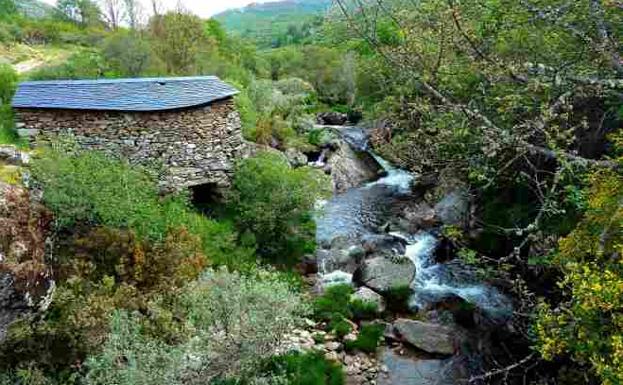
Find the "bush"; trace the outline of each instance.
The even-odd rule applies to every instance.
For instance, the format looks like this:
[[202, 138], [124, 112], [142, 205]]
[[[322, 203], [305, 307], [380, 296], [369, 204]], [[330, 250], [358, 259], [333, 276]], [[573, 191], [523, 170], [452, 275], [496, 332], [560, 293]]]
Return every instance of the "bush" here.
[[315, 247], [315, 227], [311, 214], [315, 201], [327, 191], [328, 184], [324, 176], [316, 170], [306, 168], [292, 169], [280, 155], [269, 153], [263, 153], [255, 157], [246, 159], [238, 165], [233, 181], [230, 199], [230, 206], [235, 215], [237, 224], [241, 232], [248, 232], [254, 235], [258, 245], [260, 254], [276, 262], [289, 264], [298, 261], [302, 255], [313, 251]]
[[181, 296], [182, 314], [188, 326], [188, 339], [181, 344], [171, 345], [145, 335], [136, 316], [130, 316], [126, 313], [117, 312], [113, 318], [111, 335], [105, 345], [102, 353], [88, 360], [87, 384], [126, 384], [130, 385], [151, 384], [206, 384], [219, 379], [254, 378], [263, 364], [263, 358], [274, 355], [283, 335], [301, 321], [306, 311], [301, 295], [294, 291], [274, 273], [261, 271], [246, 276], [222, 270], [208, 272]]
[[411, 296], [412, 292], [411, 288], [407, 285], [403, 286], [398, 286], [390, 288], [385, 294], [384, 292], [384, 298], [386, 299], [388, 311], [395, 312], [408, 312], [408, 301]]
[[315, 299], [313, 304], [314, 312], [316, 319], [327, 321], [331, 320], [337, 314], [345, 318], [352, 318], [352, 312], [349, 305], [350, 297], [353, 292], [353, 290], [351, 286], [347, 284], [339, 284], [327, 287], [324, 293]]
[[17, 88], [18, 76], [14, 69], [9, 64], [0, 64], [0, 144], [20, 144], [14, 125], [14, 118], [11, 106], [11, 101]]
[[351, 324], [343, 315], [339, 313], [335, 313], [332, 317], [328, 325], [329, 330], [334, 332], [337, 337], [341, 338], [350, 333], [353, 329]]
[[187, 196], [180, 195], [160, 198], [157, 183], [152, 175], [145, 169], [133, 166], [124, 161], [108, 157], [98, 152], [83, 152], [69, 145], [56, 143], [50, 148], [46, 149], [32, 161], [31, 170], [34, 183], [43, 189], [43, 201], [55, 214], [57, 228], [62, 229], [70, 229], [80, 224], [95, 225], [133, 230], [139, 239], [148, 239], [154, 241], [164, 241], [170, 231], [185, 229], [191, 234], [200, 237], [202, 247], [205, 255], [215, 263], [240, 265], [249, 262], [252, 258], [253, 247], [237, 247], [237, 236], [229, 224], [213, 221], [191, 210]]
[[381, 324], [366, 324], [368, 325], [363, 325], [356, 340], [354, 341], [345, 341], [345, 348], [348, 350], [353, 350], [357, 349], [369, 353], [375, 353], [383, 334], [385, 329], [385, 326]]
[[349, 305], [353, 318], [357, 320], [361, 320], [374, 319], [378, 315], [379, 311], [378, 307], [376, 303], [370, 301], [366, 301], [356, 298], [350, 301]]
[[344, 384], [344, 374], [340, 365], [336, 363], [326, 360], [320, 353], [308, 353], [304, 354], [296, 353], [286, 355], [278, 356], [271, 359], [267, 369], [268, 373], [278, 377], [285, 377], [286, 381], [285, 383], [289, 385], [340, 385]]

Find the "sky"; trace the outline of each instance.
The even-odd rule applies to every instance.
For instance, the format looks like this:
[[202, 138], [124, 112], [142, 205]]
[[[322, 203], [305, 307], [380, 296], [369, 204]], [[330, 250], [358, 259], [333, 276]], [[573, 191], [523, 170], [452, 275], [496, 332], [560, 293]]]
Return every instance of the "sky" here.
[[[163, 7], [168, 9], [175, 8], [178, 3], [182, 4], [184, 8], [202, 17], [206, 18], [228, 9], [242, 7], [253, 2], [259, 2], [276, 1], [274, 0], [262, 0], [258, 1], [248, 0], [159, 0]], [[151, 9], [151, 0], [140, 0], [141, 2], [147, 10]], [[57, 0], [42, 0], [47, 3], [54, 5]]]

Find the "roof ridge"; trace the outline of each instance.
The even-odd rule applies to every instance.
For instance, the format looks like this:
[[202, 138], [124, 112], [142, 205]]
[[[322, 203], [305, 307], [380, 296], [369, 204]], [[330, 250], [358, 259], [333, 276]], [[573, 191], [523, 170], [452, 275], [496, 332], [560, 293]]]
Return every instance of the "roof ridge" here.
[[13, 108], [38, 108], [61, 109], [127, 111], [157, 111], [177, 109], [203, 105], [225, 98], [231, 97], [239, 93], [234, 87], [222, 81], [217, 76], [196, 76], [194, 77], [161, 77], [139, 78], [87, 80], [53, 81], [40, 81], [20, 83], [12, 102]]
[[20, 82], [20, 86], [29, 85], [49, 85], [58, 84], [62, 85], [75, 84], [84, 84], [129, 83], [154, 82], [172, 82], [181, 81], [204, 80], [221, 80], [216, 76], [211, 75], [209, 76], [199, 76], [177, 77], [148, 77], [126, 78], [109, 78], [87, 79], [48, 80], [28, 81]]

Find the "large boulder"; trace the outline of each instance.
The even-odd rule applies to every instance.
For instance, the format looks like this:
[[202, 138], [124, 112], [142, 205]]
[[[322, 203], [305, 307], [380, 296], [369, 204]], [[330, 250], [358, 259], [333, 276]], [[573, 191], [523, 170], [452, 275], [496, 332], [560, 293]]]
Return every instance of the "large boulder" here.
[[316, 117], [317, 123], [323, 125], [333, 125], [340, 126], [346, 124], [348, 120], [348, 115], [344, 113], [335, 112], [331, 111], [332, 112], [326, 112], [318, 113]]
[[377, 178], [382, 174], [383, 170], [376, 160], [368, 152], [356, 152], [343, 140], [336, 141], [336, 148], [326, 164], [330, 167], [334, 190], [337, 193], [341, 193], [351, 188], [359, 186], [366, 182], [371, 181]]
[[355, 279], [360, 283], [378, 292], [386, 292], [391, 289], [397, 287], [402, 287], [410, 285], [415, 276], [415, 266], [412, 261], [405, 257], [401, 257], [397, 256], [393, 258], [387, 258], [380, 256], [365, 261], [355, 273]]
[[450, 327], [432, 323], [428, 323], [416, 320], [408, 319], [397, 319], [394, 323], [394, 330], [401, 340], [417, 348], [427, 352], [448, 355], [454, 354], [458, 349], [461, 343], [460, 335], [456, 330]]
[[446, 194], [434, 207], [434, 211], [438, 220], [445, 225], [453, 225], [462, 226], [467, 223], [469, 215], [469, 195], [464, 189], [457, 189]]
[[376, 381], [377, 385], [454, 385], [465, 384], [468, 377], [468, 372], [461, 360], [453, 358], [444, 360], [438, 359], [417, 359], [412, 357], [400, 355], [388, 348], [385, 348], [381, 354], [381, 361], [383, 370], [379, 374]]
[[385, 302], [382, 296], [369, 288], [365, 287], [360, 287], [356, 292], [351, 295], [351, 301], [358, 300], [363, 301], [361, 302], [371, 303], [375, 304], [377, 312], [380, 313], [384, 312], [386, 308]]

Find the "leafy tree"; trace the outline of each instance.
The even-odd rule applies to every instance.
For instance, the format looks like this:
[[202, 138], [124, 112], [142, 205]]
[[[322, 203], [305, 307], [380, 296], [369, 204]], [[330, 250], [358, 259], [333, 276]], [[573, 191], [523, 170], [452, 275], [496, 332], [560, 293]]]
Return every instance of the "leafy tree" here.
[[191, 74], [197, 70], [197, 59], [200, 52], [205, 48], [206, 38], [203, 24], [200, 18], [189, 13], [177, 12], [169, 12], [163, 15], [156, 15], [151, 18], [149, 25], [149, 30], [154, 46], [155, 52], [165, 67], [166, 73], [174, 75]]
[[107, 37], [103, 44], [103, 56], [110, 65], [114, 72], [124, 77], [135, 77], [146, 74], [153, 63], [152, 50], [148, 41], [135, 32], [131, 32], [119, 30]]
[[0, 0], [0, 19], [4, 19], [9, 17], [9, 16], [13, 15], [17, 12], [17, 8], [14, 0]]
[[315, 201], [327, 191], [327, 182], [316, 170], [306, 168], [292, 169], [287, 162], [279, 155], [271, 153], [263, 153], [255, 157], [243, 160], [238, 166], [234, 177], [230, 199], [230, 205], [235, 214], [235, 218], [241, 231], [253, 233], [257, 242], [260, 253], [275, 260], [285, 262], [295, 262], [304, 253], [314, 249], [314, 226], [311, 216]]
[[588, 208], [584, 218], [568, 236], [560, 240], [559, 250], [554, 259], [555, 263], [565, 275], [560, 284], [567, 299], [553, 308], [545, 303], [541, 306], [537, 323], [535, 329], [538, 336], [539, 348], [545, 358], [550, 359], [566, 353], [570, 354], [581, 363], [590, 363], [605, 385], [619, 384], [623, 382], [623, 320], [620, 313], [623, 308], [623, 269], [620, 259], [623, 246], [623, 205], [623, 179], [619, 174], [609, 171], [602, 171], [592, 175], [588, 201]]
[[18, 76], [14, 69], [10, 65], [6, 64], [0, 64], [0, 105], [9, 105], [17, 88]]
[[83, 26], [93, 26], [101, 23], [101, 11], [97, 4], [91, 0], [57, 0], [57, 8], [65, 18]]
[[18, 80], [18, 76], [14, 69], [9, 64], [0, 64], [0, 143], [14, 143], [19, 142], [14, 127], [14, 118], [11, 106], [11, 101], [16, 90]]

